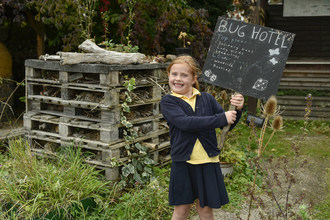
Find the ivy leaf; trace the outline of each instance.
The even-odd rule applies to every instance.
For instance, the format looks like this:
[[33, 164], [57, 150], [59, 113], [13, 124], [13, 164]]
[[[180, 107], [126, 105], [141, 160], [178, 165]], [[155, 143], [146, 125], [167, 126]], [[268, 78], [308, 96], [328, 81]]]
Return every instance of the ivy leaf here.
[[127, 128], [133, 127], [133, 123], [132, 125], [129, 121], [123, 120], [120, 122]]
[[144, 161], [145, 164], [150, 164], [148, 165], [152, 164], [155, 164], [155, 161], [149, 158], [145, 158]]
[[122, 171], [122, 175], [125, 177], [126, 177], [130, 174], [132, 173], [133, 174], [135, 170], [134, 166], [131, 164], [127, 164], [127, 165], [123, 167]]
[[143, 172], [142, 175], [142, 177], [148, 177], [150, 175], [146, 172]]
[[134, 167], [137, 167], [138, 163], [138, 161], [134, 158], [133, 157], [132, 163]]
[[141, 146], [142, 150], [146, 152], [148, 149], [148, 147], [144, 145]]
[[135, 146], [138, 150], [142, 150], [142, 147], [140, 143], [136, 143]]
[[134, 140], [135, 139], [129, 136], [127, 136], [126, 135], [125, 140], [129, 142]]
[[153, 172], [153, 169], [150, 167], [146, 167], [148, 166], [144, 167], [144, 171], [150, 174], [154, 173]]
[[129, 81], [129, 82], [131, 85], [135, 85], [136, 83], [135, 82], [135, 78], [131, 78]]
[[136, 87], [132, 85], [128, 85], [127, 90], [130, 92], [134, 90], [135, 88]]
[[129, 114], [130, 110], [130, 109], [126, 102], [125, 101], [122, 105], [123, 109], [124, 112], [128, 112]]
[[141, 171], [143, 170], [143, 168], [141, 162], [137, 160], [134, 158], [133, 157], [132, 163], [134, 166], [136, 168]]
[[136, 171], [133, 176], [133, 179], [134, 177], [135, 181], [139, 182], [143, 182], [142, 181], [140, 174], [139, 175]]
[[138, 170], [142, 171], [143, 169], [142, 163], [139, 162], [136, 167], [137, 167]]
[[126, 101], [128, 102], [132, 102], [132, 100], [130, 96], [127, 96]]

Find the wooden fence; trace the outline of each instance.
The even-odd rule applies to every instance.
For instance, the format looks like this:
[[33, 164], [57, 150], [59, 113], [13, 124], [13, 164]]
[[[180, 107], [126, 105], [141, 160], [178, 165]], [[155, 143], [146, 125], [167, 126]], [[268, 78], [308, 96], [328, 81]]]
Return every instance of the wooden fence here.
[[[279, 88], [279, 90], [311, 90], [323, 92], [330, 94], [330, 61], [322, 60], [310, 60], [306, 61], [302, 60], [295, 61], [288, 61], [285, 69], [283, 73]], [[304, 96], [277, 96], [278, 104], [285, 110], [282, 115], [285, 118], [298, 119], [302, 119], [305, 114], [306, 105], [306, 101], [305, 97], [307, 94]], [[317, 94], [310, 94], [313, 96], [312, 111], [310, 117], [315, 120], [330, 120], [330, 96], [325, 96], [317, 97]]]

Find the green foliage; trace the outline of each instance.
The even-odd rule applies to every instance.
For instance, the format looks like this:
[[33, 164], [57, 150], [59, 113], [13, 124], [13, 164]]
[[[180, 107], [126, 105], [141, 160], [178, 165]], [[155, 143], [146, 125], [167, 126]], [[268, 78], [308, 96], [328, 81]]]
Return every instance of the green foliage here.
[[[223, 207], [226, 211], [227, 210], [234, 212], [239, 212], [238, 207], [247, 199], [246, 196], [248, 189], [252, 186], [254, 178], [254, 170], [250, 164], [253, 159], [257, 156], [255, 153], [241, 147], [236, 150], [242, 153], [242, 157], [239, 164], [235, 164], [234, 171], [231, 176], [226, 176], [224, 179], [230, 202], [229, 204]], [[259, 172], [256, 180], [257, 184], [261, 184], [261, 173]], [[240, 145], [243, 146], [245, 145]]]
[[[43, 24], [55, 27], [58, 31], [58, 35], [63, 35], [62, 41], [64, 45], [64, 50], [69, 51], [73, 49], [80, 44], [81, 40], [80, 37], [83, 32], [83, 28], [81, 25], [81, 18], [79, 15], [82, 10], [86, 10], [87, 14], [87, 9], [82, 7], [82, 5], [77, 4], [77, 2], [73, 0], [63, 0], [57, 1], [47, 0], [43, 1], [39, 0], [33, 0], [29, 1], [26, 1], [26, 7], [36, 14], [35, 19], [43, 23]], [[55, 44], [55, 41], [51, 42]]]
[[113, 38], [108, 41], [103, 41], [98, 45], [105, 45], [105, 49], [107, 50], [119, 52], [132, 53], [137, 53], [139, 49], [138, 45], [133, 47], [130, 43], [130, 45], [118, 44], [112, 43]]
[[168, 192], [166, 186], [160, 184], [158, 180], [156, 179], [148, 185], [143, 187], [138, 185], [133, 189], [129, 192], [120, 197], [118, 202], [110, 208], [107, 214], [113, 219], [123, 220], [126, 219], [170, 219], [172, 212], [172, 208], [168, 204]]
[[233, 4], [232, 6], [233, 1], [231, 0], [220, 0], [222, 1], [216, 0], [208, 0], [206, 5], [205, 0], [188, 0], [187, 2], [189, 6], [190, 6], [197, 9], [204, 9], [208, 11], [209, 15], [208, 21], [210, 22], [210, 26], [212, 30], [214, 30], [218, 17], [226, 14], [227, 10], [229, 10], [233, 8]]
[[168, 191], [169, 177], [170, 173], [168, 168], [161, 168], [154, 167], [154, 171], [157, 178], [154, 178], [150, 184], [142, 185], [138, 183], [133, 186], [135, 187], [128, 190], [123, 190], [121, 183], [113, 185], [113, 192], [109, 199], [104, 201], [96, 200], [98, 206], [86, 219], [90, 220], [107, 219], [112, 219], [116, 220], [125, 219], [149, 219], [153, 220], [164, 219], [170, 219], [174, 208], [168, 205]]
[[228, 163], [240, 165], [242, 164], [245, 157], [244, 152], [240, 150], [235, 149], [235, 147], [231, 145], [231, 144], [227, 142], [226, 145], [221, 152], [220, 159], [220, 161], [223, 161]]
[[[132, 13], [134, 14], [134, 25], [129, 36], [133, 45], [138, 45], [142, 53], [149, 54], [149, 55], [175, 53], [175, 48], [179, 46], [180, 43], [178, 39], [180, 32], [186, 32], [188, 35], [186, 40], [190, 41], [193, 49], [193, 54], [197, 59], [199, 61], [205, 59], [208, 47], [213, 34], [209, 27], [208, 16], [207, 10], [201, 9], [197, 10], [188, 6], [186, 2], [179, 0], [159, 1], [143, 0], [137, 2]], [[125, 11], [123, 14], [123, 21], [118, 22], [118, 30], [123, 42], [123, 37], [128, 35], [126, 28], [129, 15], [128, 5], [123, 4], [122, 7]]]
[[[148, 151], [148, 147], [139, 143], [139, 142], [135, 143], [135, 138], [139, 136], [133, 129], [133, 124], [129, 122], [125, 116], [124, 117], [124, 112], [130, 112], [130, 108], [127, 103], [131, 102], [130, 92], [132, 92], [135, 88], [135, 78], [132, 78], [124, 82], [124, 85], [126, 89], [126, 101], [122, 104], [121, 119], [121, 124], [125, 126], [125, 128], [123, 131], [123, 135], [125, 139], [126, 144], [125, 146], [127, 154], [129, 158], [129, 163], [124, 165], [122, 169], [121, 181], [124, 185], [128, 184], [133, 185], [137, 183], [142, 184], [146, 184], [150, 182], [154, 177], [154, 172], [151, 165], [155, 164], [154, 160], [150, 159], [150, 155]], [[126, 80], [129, 76], [125, 76]]]
[[109, 194], [111, 190], [108, 186], [109, 182], [99, 180], [99, 172], [92, 167], [84, 163], [84, 159], [80, 157], [81, 152], [79, 147], [75, 148], [68, 146], [63, 148], [62, 151], [55, 155], [56, 160], [39, 159], [32, 153], [26, 140], [20, 139], [15, 140], [10, 140], [8, 149], [9, 153], [9, 157], [1, 167], [0, 178], [0, 183], [1, 205], [5, 202], [14, 204], [20, 210], [15, 214], [21, 218], [30, 219], [35, 216], [45, 215], [51, 211], [56, 211], [63, 210], [63, 215], [68, 215], [70, 208], [73, 204], [79, 205], [79, 200], [89, 197], [95, 198], [104, 199], [101, 195]]
[[84, 39], [91, 39], [92, 35], [93, 23], [93, 18], [96, 14], [95, 9], [98, 1], [96, 0], [76, 0], [78, 3], [78, 14], [80, 21], [79, 25], [82, 31], [81, 36]]

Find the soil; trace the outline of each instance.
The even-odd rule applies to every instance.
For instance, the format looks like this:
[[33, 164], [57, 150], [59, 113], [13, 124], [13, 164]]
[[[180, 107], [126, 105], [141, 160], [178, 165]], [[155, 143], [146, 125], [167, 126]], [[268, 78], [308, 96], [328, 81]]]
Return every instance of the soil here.
[[[302, 161], [307, 160], [307, 164], [297, 170], [295, 177], [297, 182], [291, 188], [289, 200], [293, 202], [294, 200], [299, 199], [300, 193], [304, 191], [305, 192], [305, 196], [303, 200], [303, 204], [309, 205], [312, 199], [316, 204], [323, 200], [329, 194], [325, 187], [325, 177], [326, 169], [330, 167], [329, 163], [330, 155], [328, 154], [322, 155], [318, 154], [317, 156], [313, 155], [301, 155], [298, 160], [298, 164], [300, 165]], [[226, 220], [247, 219], [249, 203], [249, 198], [241, 207], [236, 207], [239, 213], [239, 217], [234, 213], [222, 210], [223, 209], [215, 209], [214, 214], [215, 220]], [[327, 143], [330, 139], [330, 134], [322, 135], [316, 137], [307, 137], [305, 142], [302, 147], [302, 151], [304, 147], [309, 147], [313, 146], [313, 144], [317, 145], [317, 143]], [[255, 205], [251, 212], [250, 220], [257, 220], [261, 219], [258, 210]], [[277, 206], [271, 202], [265, 194], [258, 195], [263, 199], [266, 204], [271, 204], [273, 208]], [[282, 191], [280, 199], [281, 204], [285, 204], [286, 193]], [[271, 174], [275, 171], [279, 172], [279, 170], [273, 166], [270, 171]], [[197, 215], [190, 218], [190, 220], [197, 220], [199, 219], [198, 215]], [[282, 189], [283, 191], [287, 190], [287, 184], [284, 183]], [[295, 206], [295, 210], [297, 210], [299, 206]], [[295, 137], [290, 139], [296, 139]], [[284, 180], [283, 176], [281, 180]]]

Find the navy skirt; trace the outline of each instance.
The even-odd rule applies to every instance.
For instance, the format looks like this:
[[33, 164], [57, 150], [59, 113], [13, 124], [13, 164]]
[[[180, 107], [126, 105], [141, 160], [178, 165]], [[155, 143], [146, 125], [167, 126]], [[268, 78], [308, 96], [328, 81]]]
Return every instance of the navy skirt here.
[[196, 165], [185, 162], [172, 162], [170, 179], [169, 196], [169, 205], [174, 206], [188, 204], [193, 204], [196, 199], [198, 198], [200, 202], [200, 205], [203, 209], [206, 205], [211, 208], [219, 208], [225, 204], [229, 203], [229, 198], [225, 186], [221, 170], [219, 163], [212, 163], [200, 164]]

